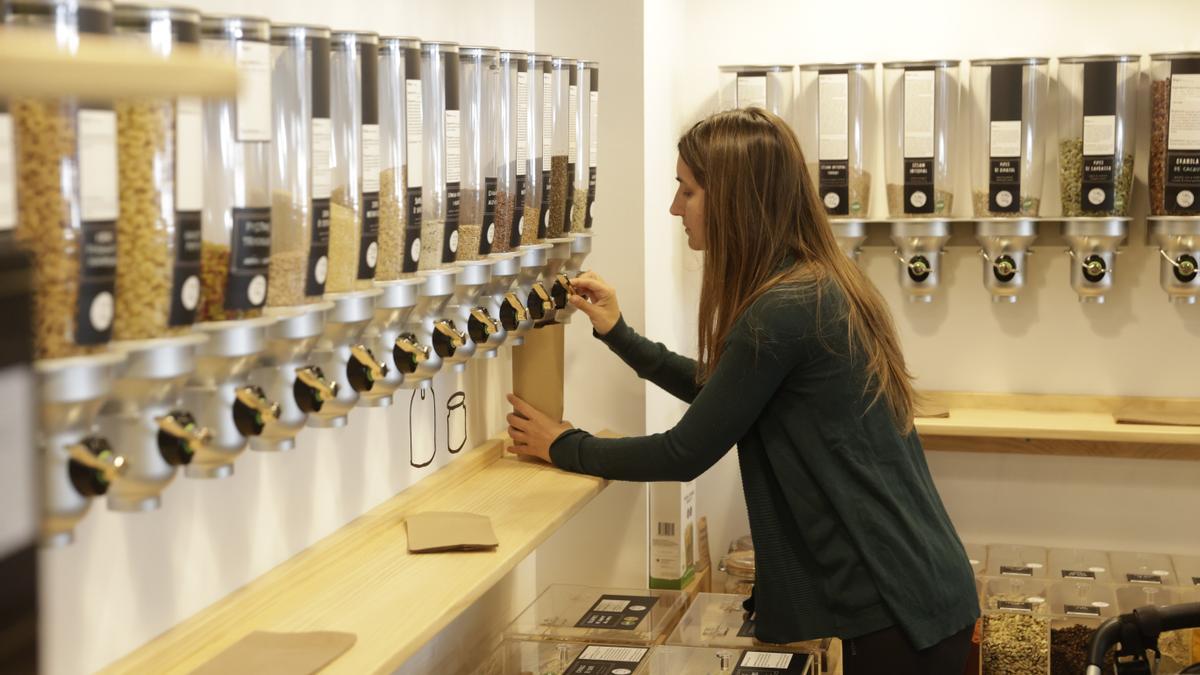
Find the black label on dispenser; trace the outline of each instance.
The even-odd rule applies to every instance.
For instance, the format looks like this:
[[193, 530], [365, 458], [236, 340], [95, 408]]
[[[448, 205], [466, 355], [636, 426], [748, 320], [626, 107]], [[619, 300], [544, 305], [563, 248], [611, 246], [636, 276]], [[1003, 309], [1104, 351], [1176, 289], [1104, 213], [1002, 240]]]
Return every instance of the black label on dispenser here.
[[989, 210], [995, 213], [1018, 213], [1021, 208], [1021, 186], [1020, 182], [1022, 86], [1023, 64], [1004, 64], [991, 67], [989, 144], [990, 148], [989, 187]]
[[648, 615], [657, 601], [657, 597], [645, 596], [602, 595], [583, 617], [576, 623], [575, 627], [599, 629], [631, 631], [636, 629]]
[[737, 637], [742, 637], [755, 638], [755, 621], [752, 619], [746, 619], [742, 624], [737, 633]]
[[236, 208], [232, 210], [233, 225], [229, 272], [226, 293], [225, 308], [229, 310], [243, 310], [261, 307], [266, 299], [270, 250], [270, 207], [254, 208]]
[[117, 257], [117, 234], [115, 221], [92, 221], [82, 223], [82, 235], [80, 251], [80, 281], [78, 294], [75, 342], [80, 345], [93, 345], [107, 343], [111, 336], [115, 303], [115, 276]]
[[409, 249], [405, 253], [403, 265], [403, 272], [410, 273], [417, 271], [420, 257], [421, 248], [422, 200], [422, 190], [419, 186], [407, 189], [407, 199], [408, 219], [405, 229], [405, 240]]
[[175, 253], [170, 310], [167, 325], [174, 327], [192, 325], [200, 297], [201, 285], [200, 279], [201, 267], [201, 212], [176, 212]]
[[1033, 568], [1026, 566], [1000, 566], [1000, 576], [1020, 576], [1033, 577]]
[[447, 208], [443, 239], [442, 263], [451, 263], [455, 261], [458, 248], [458, 231], [461, 202], [461, 195], [460, 182], [447, 183]]
[[485, 177], [483, 220], [478, 251], [482, 255], [487, 255], [491, 253], [495, 241], [496, 229], [497, 177]]
[[587, 210], [584, 225], [586, 229], [591, 229], [593, 224], [593, 205], [595, 200], [596, 184], [596, 174], [597, 170], [594, 166], [589, 168], [588, 196], [587, 199]]
[[799, 675], [808, 672], [812, 655], [800, 653], [753, 651], [747, 651], [742, 654], [737, 666], [733, 671], [733, 675], [781, 675], [794, 674]]
[[1116, 144], [1117, 62], [1112, 62], [1084, 63], [1083, 136], [1080, 206], [1083, 213], [1106, 212], [1114, 209], [1116, 170]]
[[1170, 214], [1191, 215], [1200, 214], [1200, 123], [1200, 89], [1197, 85], [1197, 78], [1200, 74], [1200, 59], [1179, 59], [1171, 62], [1171, 76], [1168, 101], [1167, 147], [1166, 152], [1164, 207]]
[[1128, 583], [1149, 584], [1159, 585], [1163, 584], [1163, 579], [1160, 575], [1152, 574], [1136, 574], [1130, 573], [1126, 575]]
[[1064, 613], [1069, 616], [1092, 617], [1101, 617], [1101, 608], [1089, 605], [1064, 605]]
[[331, 218], [331, 207], [330, 198], [312, 200], [312, 227], [310, 248], [307, 264], [305, 292], [306, 296], [318, 296], [323, 295], [328, 271], [328, 258]]
[[1070, 570], [1064, 569], [1060, 571], [1063, 579], [1083, 579], [1096, 580], [1096, 573], [1089, 570]]
[[331, 109], [331, 39], [324, 37], [312, 36], [308, 39], [311, 52], [312, 118], [330, 118]]
[[933, 158], [923, 159], [904, 159], [904, 214], [932, 214], [935, 210], [933, 168]]
[[649, 651], [650, 648], [613, 645], [588, 645], [563, 672], [563, 675], [626, 675], [637, 670]]
[[516, 177], [516, 186], [513, 209], [512, 222], [509, 245], [510, 249], [515, 250], [521, 245], [521, 241], [524, 228], [526, 225], [524, 221], [526, 192], [528, 188], [527, 176], [522, 174]]
[[537, 239], [545, 239], [548, 235], [548, 227], [550, 215], [549, 209], [550, 199], [550, 178], [551, 172], [545, 169], [542, 174], [541, 216], [538, 225], [538, 230]]
[[375, 269], [378, 257], [378, 247], [380, 212], [380, 199], [378, 191], [370, 193], [363, 193], [363, 211], [359, 252], [358, 279], [373, 279], [375, 275]]
[[1003, 610], [1023, 612], [1032, 613], [1034, 606], [1032, 602], [997, 600], [997, 609]]
[[849, 215], [848, 168], [848, 160], [820, 160], [819, 165], [819, 174], [818, 179], [820, 195], [828, 215], [840, 216]]

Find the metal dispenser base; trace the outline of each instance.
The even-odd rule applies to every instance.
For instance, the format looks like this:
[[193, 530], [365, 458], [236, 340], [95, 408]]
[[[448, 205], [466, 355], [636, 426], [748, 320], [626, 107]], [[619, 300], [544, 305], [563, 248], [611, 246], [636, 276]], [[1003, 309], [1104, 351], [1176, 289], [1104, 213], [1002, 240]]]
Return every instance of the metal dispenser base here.
[[524, 335], [534, 328], [535, 323], [543, 319], [554, 310], [548, 289], [540, 282], [541, 277], [545, 274], [552, 244], [532, 244], [520, 248], [520, 267], [516, 282], [515, 294], [525, 308], [525, 319], [518, 322], [517, 330], [510, 332], [509, 344], [518, 346], [524, 343]]
[[198, 347], [195, 371], [184, 392], [184, 407], [192, 413], [199, 424], [211, 433], [210, 440], [197, 449], [184, 474], [190, 478], [223, 478], [232, 475], [234, 461], [246, 447], [248, 437], [261, 432], [262, 426], [278, 415], [278, 406], [267, 400], [261, 391], [248, 385], [248, 378], [266, 345], [266, 331], [276, 320], [270, 316], [244, 320], [198, 323], [193, 329], [208, 336], [208, 341]]
[[1037, 236], [1036, 220], [1027, 218], [979, 220], [976, 227], [976, 236], [981, 246], [981, 254], [984, 259], [983, 272], [984, 285], [992, 295], [993, 302], [1015, 303], [1025, 283], [1026, 273], [1026, 257], [1031, 254], [1030, 248]]
[[[579, 233], [571, 235], [571, 247], [570, 256], [563, 268], [563, 272], [568, 279], [572, 279], [582, 272], [584, 262], [592, 250], [593, 238], [592, 233]], [[568, 302], [563, 307], [558, 309], [556, 317], [560, 323], [570, 323], [571, 318], [576, 311], [575, 307]]]
[[[124, 357], [117, 352], [97, 355], [48, 360], [35, 362], [34, 369], [38, 382], [39, 406], [37, 439], [41, 455], [41, 528], [39, 536], [42, 546], [58, 546], [72, 543], [75, 526], [87, 512], [92, 497], [102, 494], [109, 478], [115, 473], [99, 472], [79, 464], [75, 458], [94, 431], [94, 421], [115, 381], [116, 369]], [[79, 487], [94, 487], [85, 494]]]
[[386, 375], [381, 380], [377, 380], [371, 390], [360, 394], [359, 405], [367, 407], [382, 407], [392, 405], [393, 395], [402, 385], [407, 373], [412, 372], [415, 368], [413, 355], [402, 350], [397, 354], [397, 343], [405, 332], [404, 327], [418, 302], [419, 291], [424, 283], [423, 277], [405, 279], [375, 284], [382, 293], [376, 300], [374, 316], [365, 333], [365, 338], [378, 359], [387, 366]]
[[831, 219], [830, 224], [839, 246], [846, 255], [853, 260], [857, 260], [861, 251], [861, 247], [867, 235], [865, 222], [861, 220]]
[[[368, 371], [372, 363], [382, 366], [375, 354], [369, 352], [363, 334], [374, 315], [375, 302], [383, 291], [375, 289], [361, 291], [326, 294], [325, 299], [335, 305], [326, 315], [323, 333], [311, 358], [322, 371], [326, 379], [337, 384], [337, 390], [334, 398], [323, 403], [320, 409], [309, 414], [307, 421], [308, 427], [325, 428], [339, 428], [347, 425], [347, 415], [359, 400], [360, 392], [370, 388]], [[383, 379], [380, 371], [374, 379]]]
[[429, 382], [442, 368], [445, 356], [454, 352], [465, 342], [465, 336], [455, 328], [447, 306], [454, 293], [458, 273], [453, 267], [421, 272], [423, 284], [418, 287], [417, 303], [410, 315], [407, 331], [415, 338], [416, 366], [412, 373], [406, 373], [402, 386], [407, 389], [426, 388]]
[[[467, 334], [467, 341], [451, 356], [442, 359], [456, 373], [464, 371], [466, 361], [477, 353], [485, 358], [496, 356], [496, 348], [490, 346], [492, 337], [503, 331], [484, 308], [484, 293], [491, 281], [495, 259], [483, 259], [458, 263], [455, 291], [447, 310], [452, 315], [458, 330]], [[500, 335], [501, 342], [506, 335]]]
[[[124, 472], [111, 483], [105, 496], [109, 510], [135, 512], [157, 509], [161, 503], [161, 494], [175, 477], [177, 467], [190, 463], [196, 444], [206, 442], [208, 431], [187, 423], [188, 414], [179, 409], [184, 388], [195, 367], [197, 348], [209, 339], [203, 334], [192, 333], [175, 337], [111, 343], [109, 349], [124, 356], [124, 361], [116, 367], [117, 377], [110, 396], [101, 410], [100, 427], [118, 455], [125, 460]], [[176, 429], [185, 435], [173, 435]]]
[[1153, 216], [1148, 219], [1150, 237], [1160, 252], [1160, 284], [1172, 303], [1195, 305], [1200, 295], [1200, 217]]
[[513, 251], [494, 255], [495, 264], [492, 269], [492, 278], [484, 292], [483, 302], [489, 316], [494, 319], [499, 328], [498, 333], [492, 335], [487, 344], [494, 356], [498, 347], [506, 341], [510, 343], [515, 338], [514, 333], [528, 314], [525, 306], [517, 293], [513, 291], [514, 284], [521, 270], [521, 251]]
[[268, 398], [280, 405], [278, 418], [265, 425], [261, 434], [250, 439], [250, 448], [257, 451], [287, 451], [295, 446], [295, 437], [307, 422], [308, 414], [307, 410], [336, 396], [337, 386], [312, 364], [311, 355], [323, 332], [325, 316], [335, 306], [331, 301], [300, 306], [268, 309], [264, 312], [276, 322], [267, 329], [267, 345], [257, 368], [252, 371], [250, 379], [265, 391]]
[[1073, 258], [1071, 269], [1071, 284], [1079, 296], [1081, 302], [1103, 303], [1107, 292], [1112, 289], [1115, 258], [1119, 247], [1127, 236], [1130, 219], [1119, 217], [1101, 217], [1097, 218], [1064, 218], [1063, 234], [1070, 246], [1068, 252]]
[[950, 236], [949, 222], [944, 219], [913, 219], [894, 222], [891, 227], [891, 237], [901, 264], [899, 274], [901, 288], [905, 291], [910, 302], [932, 302], [935, 289], [939, 286], [943, 249]]
[[570, 305], [567, 301], [570, 290], [570, 281], [564, 270], [571, 257], [572, 243], [572, 238], [548, 239], [547, 242], [552, 246], [548, 253], [545, 271], [542, 277], [543, 288], [548, 292], [553, 303], [553, 309], [547, 317], [536, 322], [540, 325], [560, 322], [560, 313]]

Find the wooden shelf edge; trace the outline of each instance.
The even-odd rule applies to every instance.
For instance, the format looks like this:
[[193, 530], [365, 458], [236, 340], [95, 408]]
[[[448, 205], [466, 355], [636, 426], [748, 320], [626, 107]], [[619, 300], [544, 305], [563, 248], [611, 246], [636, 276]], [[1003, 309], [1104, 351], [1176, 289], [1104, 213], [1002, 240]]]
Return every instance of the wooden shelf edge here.
[[922, 436], [922, 445], [926, 451], [1044, 455], [1059, 456], [1181, 460], [1200, 461], [1200, 445], [1163, 444], [1114, 441], [1074, 440], [968, 436]]
[[[505, 456], [506, 439], [491, 439], [356, 519], [105, 668], [101, 673], [189, 673], [253, 630], [283, 631], [338, 630], [356, 633], [358, 640], [353, 648], [321, 672], [326, 673], [392, 672], [462, 613], [607, 486], [605, 480], [562, 472], [542, 463]], [[491, 516], [501, 546], [493, 553], [408, 554], [404, 519], [411, 513], [462, 509]]]

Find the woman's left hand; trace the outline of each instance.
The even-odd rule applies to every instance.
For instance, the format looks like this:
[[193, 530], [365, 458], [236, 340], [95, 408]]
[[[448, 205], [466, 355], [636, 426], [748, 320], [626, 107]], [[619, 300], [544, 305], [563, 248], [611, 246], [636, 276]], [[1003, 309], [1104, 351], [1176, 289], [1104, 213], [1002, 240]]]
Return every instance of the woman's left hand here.
[[550, 445], [563, 433], [573, 428], [570, 423], [556, 421], [513, 394], [508, 394], [507, 399], [513, 406], [514, 412], [507, 416], [509, 436], [513, 439], [514, 445], [511, 450], [518, 455], [535, 457], [551, 464]]

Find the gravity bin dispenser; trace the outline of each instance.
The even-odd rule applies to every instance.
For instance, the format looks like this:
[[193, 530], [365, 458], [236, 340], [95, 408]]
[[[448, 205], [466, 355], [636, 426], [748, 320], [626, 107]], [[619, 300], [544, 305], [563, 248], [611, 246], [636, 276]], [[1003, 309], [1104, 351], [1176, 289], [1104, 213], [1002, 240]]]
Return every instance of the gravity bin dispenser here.
[[[1200, 293], [1200, 278], [1197, 273], [1200, 259], [1200, 197], [1191, 172], [1200, 160], [1200, 152], [1190, 143], [1187, 131], [1200, 111], [1200, 103], [1189, 97], [1171, 97], [1172, 86], [1188, 84], [1200, 70], [1200, 52], [1152, 54], [1151, 58], [1152, 110], [1156, 111], [1152, 118], [1149, 182], [1151, 216], [1148, 220], [1150, 240], [1160, 251], [1160, 283], [1171, 301], [1183, 304], [1195, 304]], [[1172, 134], [1173, 129], [1181, 129], [1186, 132]]]

